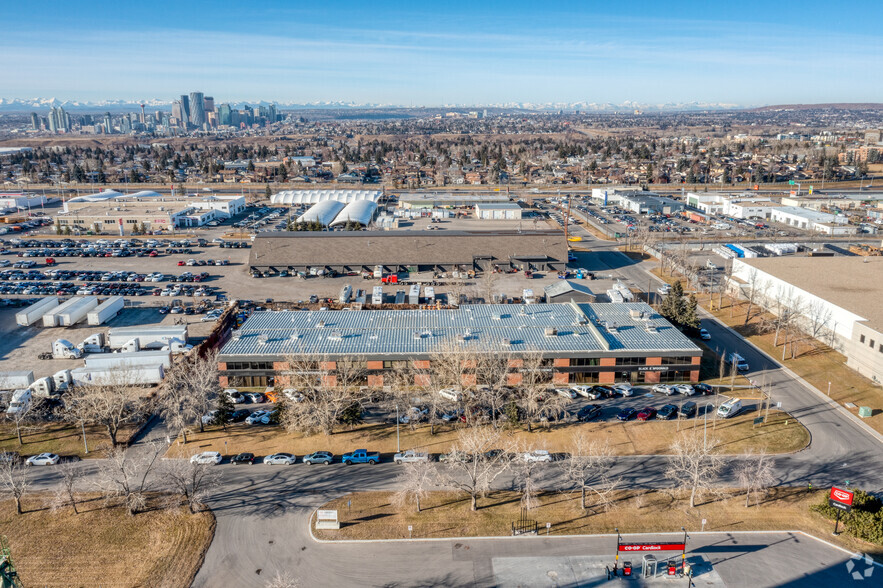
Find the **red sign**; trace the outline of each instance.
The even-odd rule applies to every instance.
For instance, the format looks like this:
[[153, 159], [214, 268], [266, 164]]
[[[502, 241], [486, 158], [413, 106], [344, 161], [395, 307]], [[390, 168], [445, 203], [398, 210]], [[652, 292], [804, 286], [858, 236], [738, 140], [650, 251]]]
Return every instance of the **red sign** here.
[[618, 546], [620, 552], [634, 552], [657, 551], [685, 551], [685, 543], [623, 543]]
[[832, 487], [830, 495], [830, 498], [835, 501], [848, 505], [852, 505], [854, 496], [854, 492], [847, 490], [841, 489], [836, 487]]

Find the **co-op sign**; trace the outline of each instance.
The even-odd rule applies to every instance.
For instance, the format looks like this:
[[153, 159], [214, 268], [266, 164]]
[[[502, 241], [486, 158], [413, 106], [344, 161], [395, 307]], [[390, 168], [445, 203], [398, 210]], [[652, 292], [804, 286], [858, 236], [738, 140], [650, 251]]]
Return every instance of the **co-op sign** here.
[[854, 496], [854, 492], [844, 489], [832, 486], [829, 498], [829, 505], [835, 508], [842, 510], [849, 511], [853, 503]]
[[685, 543], [628, 543], [628, 544], [619, 544], [619, 551], [623, 552], [666, 551], [685, 551]]

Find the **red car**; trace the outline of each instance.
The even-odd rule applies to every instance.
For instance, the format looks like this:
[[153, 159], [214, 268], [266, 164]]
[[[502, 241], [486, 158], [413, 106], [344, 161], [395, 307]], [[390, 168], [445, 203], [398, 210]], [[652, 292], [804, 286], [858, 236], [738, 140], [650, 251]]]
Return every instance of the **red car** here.
[[640, 421], [646, 421], [655, 417], [657, 413], [656, 409], [652, 407], [647, 407], [638, 412], [637, 419]]
[[150, 257], [154, 257], [158, 256], [158, 255], [157, 251], [152, 251], [147, 255]]
[[185, 261], [181, 260], [183, 261], [178, 261], [177, 264], [179, 266], [184, 266], [186, 265]]

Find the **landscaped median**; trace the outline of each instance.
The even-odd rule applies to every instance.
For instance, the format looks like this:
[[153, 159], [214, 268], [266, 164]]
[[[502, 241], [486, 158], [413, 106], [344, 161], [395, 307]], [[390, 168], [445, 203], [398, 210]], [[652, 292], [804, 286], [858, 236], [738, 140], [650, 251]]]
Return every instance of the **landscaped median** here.
[[[413, 429], [406, 425], [399, 426], [399, 446], [395, 424], [366, 424], [330, 435], [308, 435], [287, 432], [279, 426], [270, 426], [235, 424], [224, 429], [210, 426], [204, 433], [195, 432], [188, 434], [186, 444], [179, 438], [169, 449], [169, 457], [187, 457], [203, 451], [216, 451], [228, 456], [247, 451], [259, 456], [282, 452], [294, 453], [299, 456], [319, 450], [330, 451], [336, 455], [362, 447], [388, 455], [397, 452], [397, 445], [404, 449], [415, 449], [436, 454], [447, 453], [457, 441], [461, 425], [437, 425], [433, 436], [428, 425], [421, 425]], [[565, 453], [571, 450], [575, 432], [585, 432], [601, 442], [607, 441], [615, 455], [662, 455], [670, 452], [670, 447], [681, 432], [688, 431], [700, 435], [705, 433], [706, 421], [702, 417], [676, 421], [606, 421], [572, 424], [554, 425], [549, 428], [535, 428], [531, 433], [521, 427], [504, 427], [503, 432], [504, 449], [519, 446], [545, 449], [553, 453]], [[797, 420], [785, 413], [771, 409], [765, 424], [754, 424], [758, 411], [749, 411], [729, 419], [715, 419], [711, 413], [707, 421], [707, 437], [719, 440], [722, 453], [741, 454], [750, 450], [771, 453], [787, 453], [801, 450], [810, 443], [810, 434]], [[697, 404], [704, 405], [702, 397], [693, 397]], [[661, 404], [657, 398], [652, 404]]]
[[[832, 542], [850, 551], [868, 553], [878, 558], [883, 557], [883, 546], [858, 540], [846, 534], [831, 536], [833, 521], [811, 510], [812, 506], [824, 503], [828, 492], [793, 488], [775, 488], [769, 490], [756, 506], [754, 499], [747, 509], [744, 490], [726, 490], [691, 509], [688, 498], [667, 490], [621, 490], [614, 493], [607, 508], [598, 507], [581, 510], [579, 493], [541, 493], [537, 498], [538, 506], [526, 512], [527, 518], [537, 521], [540, 535], [546, 534], [546, 523], [551, 523], [550, 535], [583, 535], [613, 533], [615, 528], [624, 533], [678, 532], [682, 527], [689, 531], [749, 531], [800, 530]], [[380, 540], [387, 539], [512, 536], [512, 523], [521, 519], [521, 492], [491, 492], [479, 502], [478, 511], [470, 511], [470, 497], [458, 492], [435, 491], [421, 499], [421, 511], [417, 512], [413, 504], [398, 506], [393, 492], [365, 492], [348, 494], [323, 505], [320, 509], [337, 510], [340, 530], [313, 530], [314, 537], [321, 540]]]
[[[98, 425], [90, 425], [85, 427], [89, 453], [86, 455], [81, 427], [65, 422], [47, 422], [22, 424], [22, 438], [23, 444], [19, 444], [15, 425], [11, 423], [0, 423], [0, 452], [16, 452], [23, 456], [28, 456], [47, 452], [57, 454], [64, 457], [103, 457], [103, 452], [98, 450], [111, 444], [105, 429]], [[123, 425], [117, 436], [118, 443], [127, 445], [143, 424]]]
[[0, 501], [0, 528], [7, 537], [15, 566], [24, 585], [47, 587], [91, 586], [145, 586], [186, 587], [191, 585], [214, 535], [215, 519], [211, 512], [188, 514], [186, 507], [152, 508], [131, 517], [123, 506], [109, 506], [103, 497], [96, 495], [81, 495], [77, 504], [80, 514], [74, 514], [69, 506], [55, 511], [46, 505], [53, 500], [52, 495], [30, 494], [23, 499], [23, 514], [16, 515], [13, 500]]

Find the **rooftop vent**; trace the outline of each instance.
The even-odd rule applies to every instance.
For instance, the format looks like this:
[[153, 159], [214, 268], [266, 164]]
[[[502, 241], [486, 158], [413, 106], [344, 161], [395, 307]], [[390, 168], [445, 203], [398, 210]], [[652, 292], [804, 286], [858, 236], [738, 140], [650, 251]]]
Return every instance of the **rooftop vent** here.
[[240, 340], [241, 336], [241, 331], [237, 329], [238, 330], [234, 330], [231, 332], [231, 336], [232, 340], [236, 341]]
[[556, 328], [552, 327], [548, 327], [544, 329], [544, 335], [547, 337], [553, 337], [557, 336], [558, 332]]
[[629, 310], [629, 314], [632, 319], [638, 319], [642, 318], [643, 314], [643, 311], [634, 308]]
[[340, 341], [344, 338], [341, 331], [333, 331], [328, 335], [328, 340], [335, 341]]
[[412, 337], [413, 339], [418, 340], [423, 338], [421, 333], [416, 331], [414, 333], [413, 331]]
[[645, 325], [645, 330], [649, 333], [653, 333], [658, 332], [658, 327], [654, 324], [649, 324]]
[[320, 320], [317, 324], [317, 328], [323, 328], [327, 325], [326, 324], [324, 320]]
[[269, 338], [267, 334], [265, 333], [260, 333], [258, 337], [258, 344], [263, 345], [267, 343]]
[[456, 336], [458, 342], [462, 343], [466, 341], [467, 338], [466, 335], [459, 333]]
[[618, 327], [616, 323], [611, 323], [607, 322], [609, 323], [605, 323], [605, 327], [608, 333], [614, 333], [618, 332]]
[[289, 337], [291, 341], [295, 341], [299, 339], [300, 337], [299, 333], [296, 331], [295, 331], [291, 333], [290, 337]]

